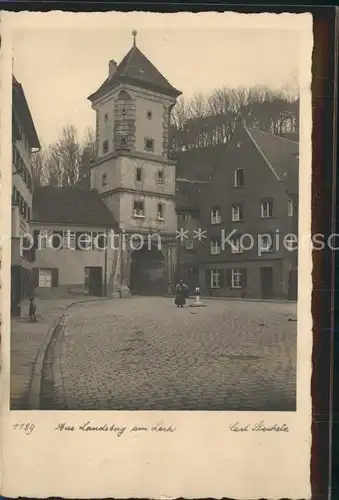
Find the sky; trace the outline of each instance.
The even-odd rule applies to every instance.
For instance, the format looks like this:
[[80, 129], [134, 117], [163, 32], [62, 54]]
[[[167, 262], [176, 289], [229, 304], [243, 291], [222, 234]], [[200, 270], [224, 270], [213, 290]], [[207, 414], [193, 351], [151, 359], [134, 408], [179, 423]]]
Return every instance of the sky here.
[[[219, 87], [246, 87], [261, 84], [277, 89], [287, 85], [294, 85], [298, 81], [300, 52], [300, 31], [284, 25], [284, 29], [278, 29], [268, 21], [263, 29], [258, 29], [255, 22], [249, 23], [242, 29], [220, 21], [216, 24], [196, 22], [197, 18], [193, 15], [190, 22], [175, 22], [171, 15], [154, 14], [162, 18], [159, 26], [153, 22], [147, 24], [137, 17], [128, 22], [108, 22], [107, 18], [91, 21], [87, 14], [85, 26], [82, 17], [72, 13], [71, 21], [60, 23], [53, 22], [53, 14], [44, 22], [35, 22], [33, 12], [29, 19], [18, 20], [13, 31], [13, 70], [16, 77], [23, 86], [41, 143], [44, 147], [57, 140], [63, 127], [72, 124], [77, 128], [80, 138], [84, 136], [86, 129], [95, 125], [95, 114], [87, 97], [97, 89], [108, 75], [108, 61], [113, 58], [119, 63], [132, 46], [132, 27], [137, 30], [137, 46], [172, 84], [183, 92], [184, 97], [188, 98], [197, 92], [208, 93]], [[171, 17], [171, 22], [164, 22], [164, 17]]]

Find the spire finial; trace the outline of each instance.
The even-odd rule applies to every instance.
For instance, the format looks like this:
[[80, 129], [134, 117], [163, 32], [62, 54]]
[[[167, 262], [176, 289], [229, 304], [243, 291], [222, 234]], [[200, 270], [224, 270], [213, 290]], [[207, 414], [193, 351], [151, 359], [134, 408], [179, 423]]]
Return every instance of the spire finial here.
[[134, 29], [132, 33], [133, 39], [133, 45], [135, 48], [136, 44], [136, 41], [137, 31], [135, 30]]

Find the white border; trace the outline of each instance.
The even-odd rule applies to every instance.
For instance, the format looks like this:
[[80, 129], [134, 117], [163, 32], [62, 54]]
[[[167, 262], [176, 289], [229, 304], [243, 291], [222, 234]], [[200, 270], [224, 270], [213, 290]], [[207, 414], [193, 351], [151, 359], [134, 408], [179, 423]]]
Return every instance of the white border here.
[[[59, 496], [69, 498], [139, 497], [148, 498], [171, 497], [202, 498], [206, 497], [255, 498], [309, 498], [310, 493], [311, 401], [310, 393], [312, 341], [311, 292], [312, 288], [311, 271], [312, 267], [311, 248], [304, 248], [299, 257], [297, 413], [230, 412], [9, 412], [9, 358], [10, 342], [9, 293], [3, 296], [2, 394], [1, 415], [2, 481], [1, 494], [8, 497], [40, 497]], [[299, 29], [301, 36], [300, 71], [301, 125], [299, 203], [300, 236], [311, 232], [311, 92], [312, 18], [310, 14], [266, 14], [254, 15], [205, 13], [155, 14], [144, 13], [76, 14], [54, 12], [45, 14], [37, 13], [2, 14], [3, 56], [1, 63], [1, 123], [11, 124], [11, 29], [20, 24], [20, 28], [42, 29], [73, 28], [76, 20], [77, 29], [87, 29], [90, 16], [92, 30], [94, 17], [102, 29], [118, 26], [159, 29], [171, 27], [179, 29], [193, 28], [254, 29]], [[98, 424], [148, 424], [163, 420], [176, 425], [177, 431], [171, 434], [116, 437], [105, 434], [57, 433], [52, 430], [58, 422], [81, 423], [91, 420]], [[11, 131], [1, 126], [1, 165], [2, 171], [1, 222], [3, 235], [10, 232], [10, 192], [11, 178], [10, 155]], [[290, 433], [232, 433], [229, 429], [230, 423], [239, 420], [245, 423], [253, 423], [263, 419], [268, 423], [287, 424], [290, 428]], [[2, 276], [3, 286], [10, 284], [10, 247], [7, 242], [4, 246]], [[35, 422], [36, 430], [29, 437], [12, 431], [12, 425], [21, 421]]]

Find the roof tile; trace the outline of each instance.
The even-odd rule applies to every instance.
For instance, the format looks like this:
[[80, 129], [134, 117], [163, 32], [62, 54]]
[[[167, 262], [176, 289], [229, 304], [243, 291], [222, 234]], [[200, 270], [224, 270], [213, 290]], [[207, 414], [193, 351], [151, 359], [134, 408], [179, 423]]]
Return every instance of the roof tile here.
[[252, 128], [248, 128], [249, 135], [264, 157], [268, 162], [278, 177], [286, 186], [289, 192], [293, 193], [297, 193], [298, 189], [299, 157], [299, 143], [291, 140]]
[[110, 77], [105, 80], [98, 90], [89, 96], [88, 99], [92, 101], [96, 98], [112, 89], [120, 83], [130, 83], [138, 86], [160, 91], [165, 94], [177, 97], [182, 93], [179, 90], [175, 89], [159, 71], [137, 47], [133, 46], [117, 67], [115, 73]]
[[78, 225], [88, 225], [102, 227], [113, 228], [117, 227], [117, 224], [96, 190], [89, 190], [72, 187], [56, 187], [47, 186], [35, 188], [33, 198], [33, 213], [32, 222], [43, 222]]

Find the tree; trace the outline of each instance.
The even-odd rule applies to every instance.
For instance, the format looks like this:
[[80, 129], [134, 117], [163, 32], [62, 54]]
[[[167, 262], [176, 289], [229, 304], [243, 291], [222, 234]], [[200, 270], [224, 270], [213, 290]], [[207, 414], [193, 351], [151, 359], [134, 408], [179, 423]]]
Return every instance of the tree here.
[[31, 163], [33, 182], [34, 186], [38, 187], [48, 184], [48, 175], [46, 171], [46, 154], [43, 150], [37, 151], [39, 152], [32, 153], [32, 159]]
[[95, 160], [96, 156], [96, 139], [93, 129], [89, 128], [86, 130], [85, 137], [81, 144], [79, 140], [76, 128], [72, 125], [68, 125], [62, 129], [59, 139], [54, 143], [48, 146], [48, 148], [35, 154], [32, 160], [32, 168], [34, 181], [36, 186], [43, 185], [49, 185], [57, 187], [65, 187], [77, 185], [79, 178], [79, 170], [82, 163], [89, 163]]
[[170, 138], [171, 153], [174, 154], [180, 151], [204, 147], [227, 142], [231, 136], [234, 126], [236, 117], [240, 114], [245, 118], [248, 125], [274, 134], [278, 134], [298, 131], [299, 115], [299, 101], [297, 95], [297, 88], [294, 83], [292, 87], [287, 85], [280, 91], [270, 89], [260, 84], [250, 88], [241, 87], [237, 88], [230, 88], [226, 87], [217, 89], [208, 95], [196, 94], [188, 101], [181, 97], [174, 108], [171, 119]]
[[85, 134], [85, 138], [82, 147], [82, 154], [86, 154], [88, 158], [91, 163], [95, 161], [97, 153], [97, 145], [95, 132], [93, 128], [89, 127], [86, 130]]

